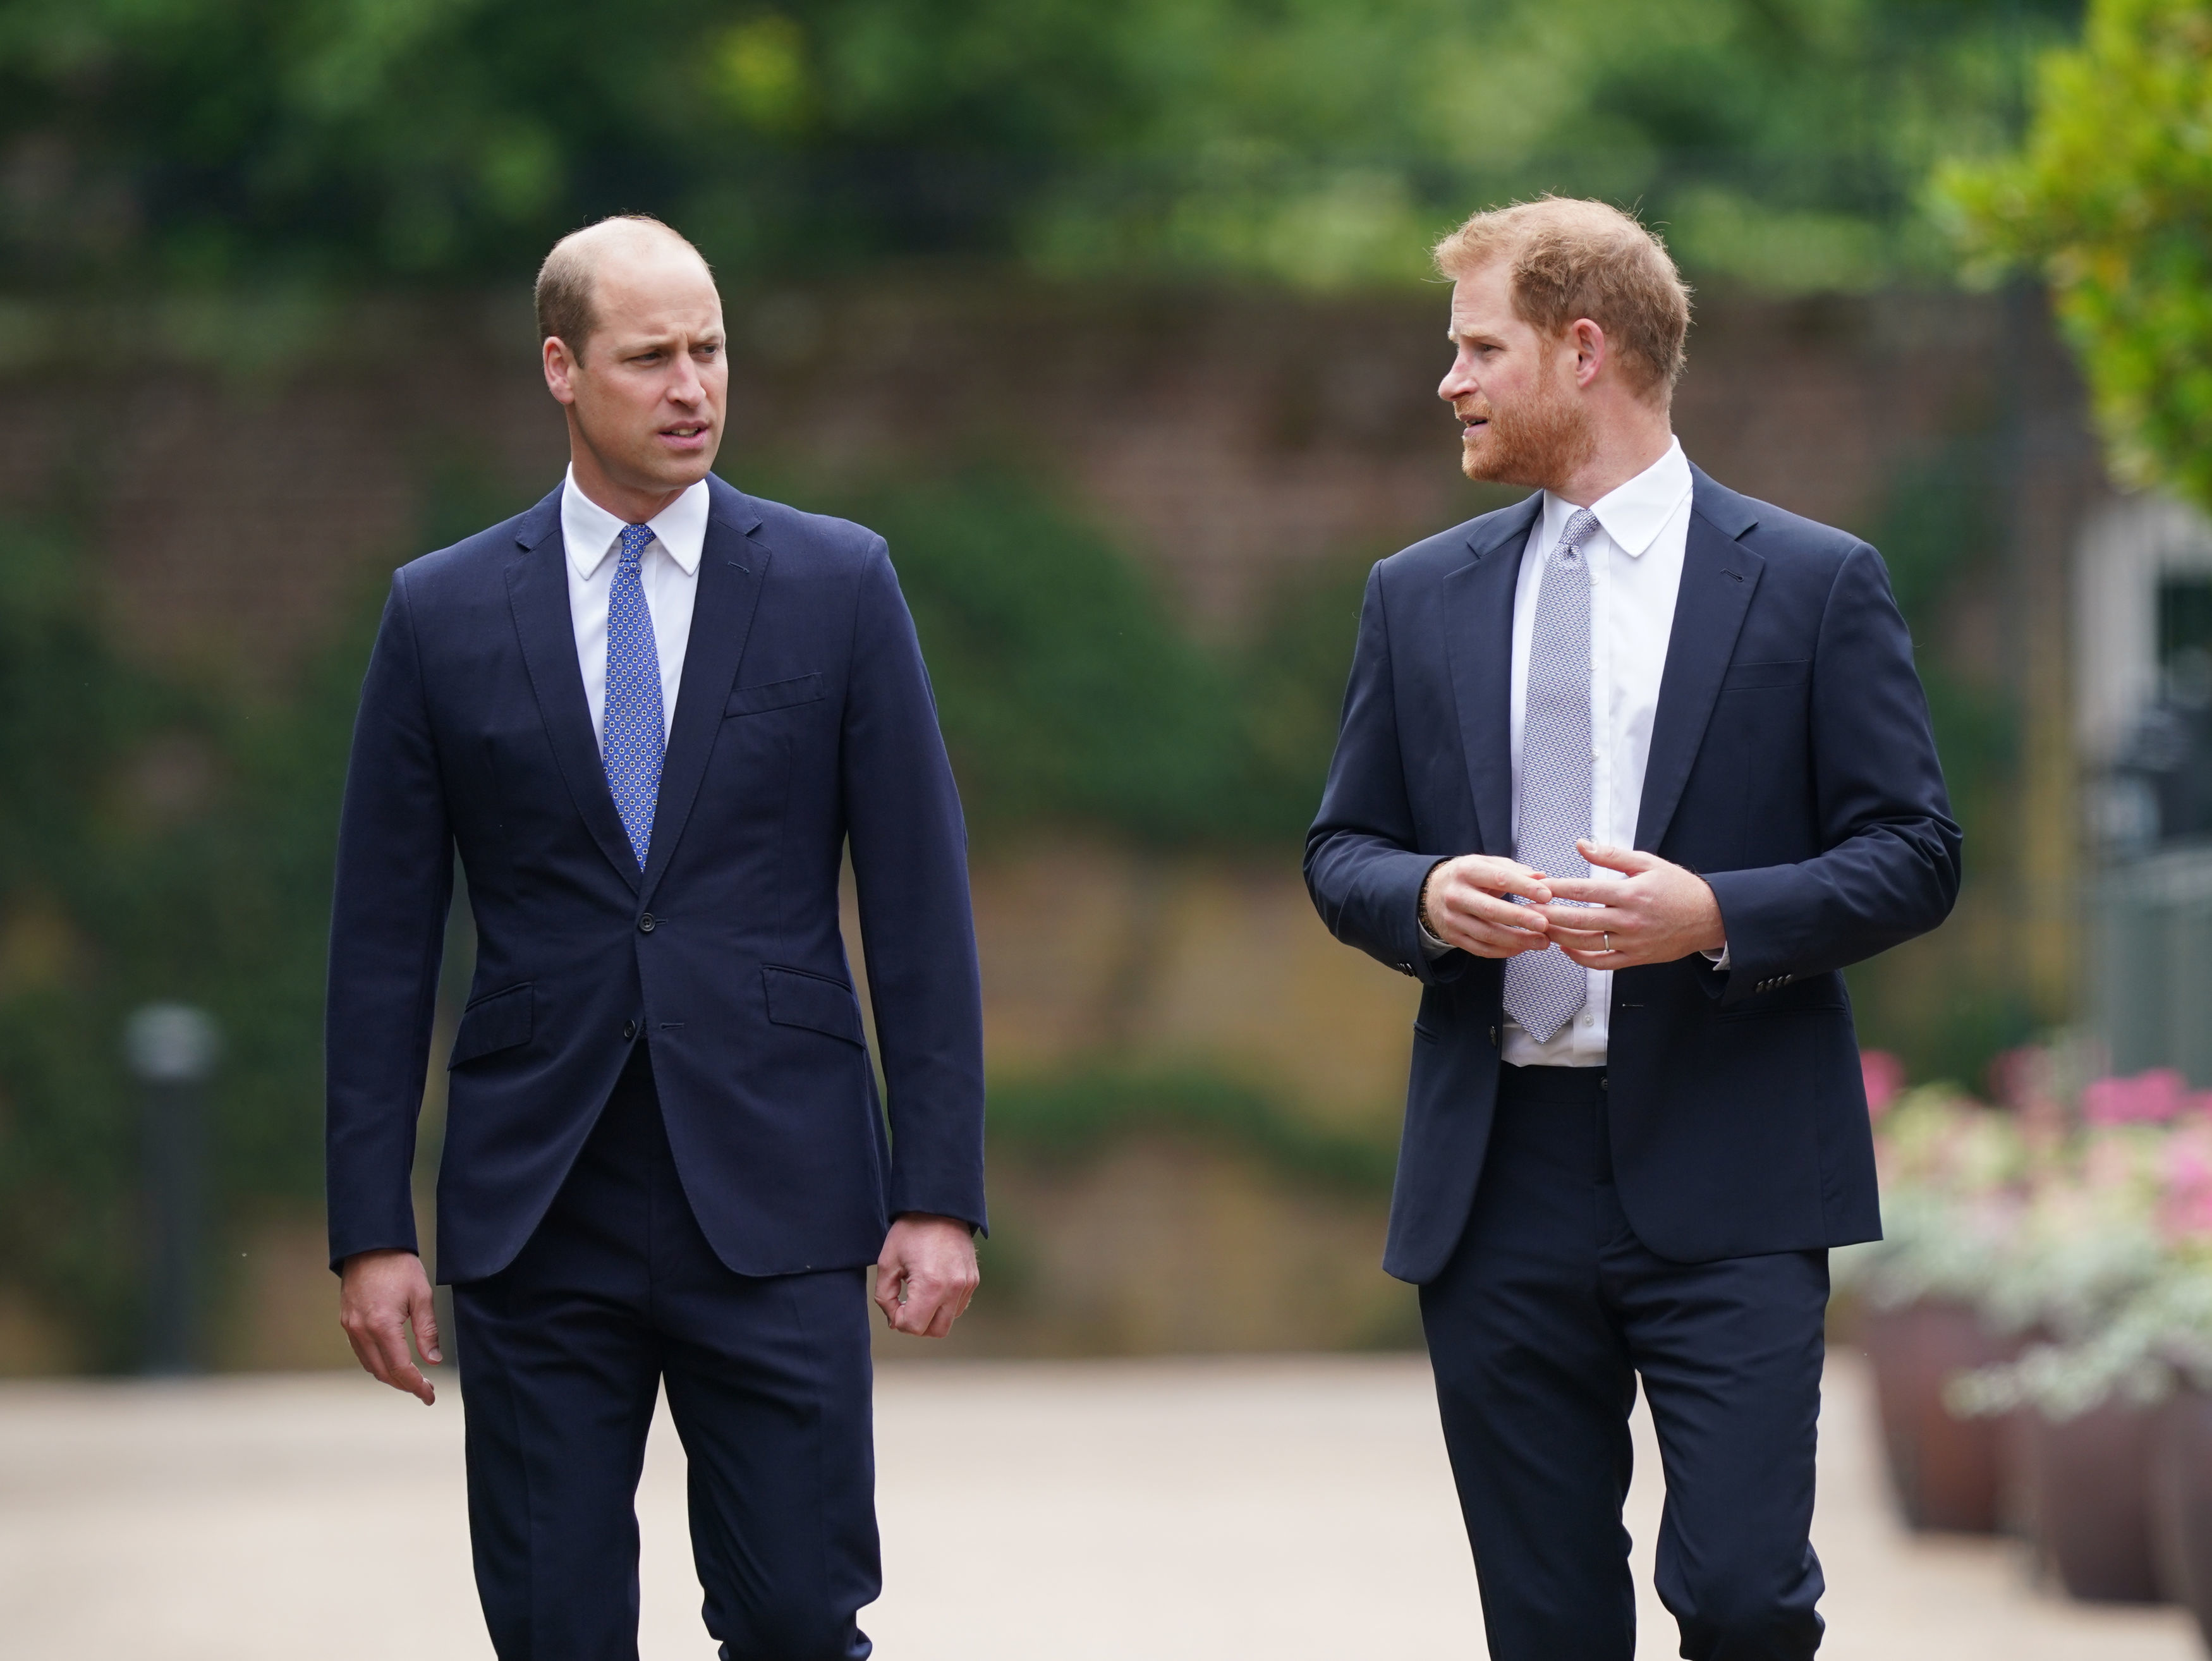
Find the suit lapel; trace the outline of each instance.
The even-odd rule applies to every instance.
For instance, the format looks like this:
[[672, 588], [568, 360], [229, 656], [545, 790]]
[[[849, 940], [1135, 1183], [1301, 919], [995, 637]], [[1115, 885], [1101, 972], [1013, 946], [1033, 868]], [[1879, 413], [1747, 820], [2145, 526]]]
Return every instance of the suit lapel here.
[[1522, 551], [1540, 515], [1540, 493], [1491, 520], [1470, 543], [1475, 559], [1444, 578], [1444, 629], [1453, 687], [1481, 851], [1510, 857], [1513, 851], [1510, 722], [1514, 599]]
[[713, 502], [699, 568], [693, 615], [668, 749], [664, 757], [647, 864], [641, 885], [641, 904], [649, 904], [687, 823], [725, 714], [770, 561], [770, 551], [756, 533], [762, 521], [748, 497], [710, 475]]
[[626, 882], [635, 888], [640, 873], [605, 781], [579, 666], [565, 566], [567, 557], [559, 524], [559, 490], [527, 514], [516, 538], [520, 551], [507, 568], [508, 598], [531, 683], [561, 772], [580, 815], [605, 856]]
[[1663, 840], [1692, 770], [1765, 561], [1739, 539], [1758, 522], [1747, 502], [1694, 469], [1692, 503], [1683, 568], [1654, 722], [1634, 846], [1655, 853]]

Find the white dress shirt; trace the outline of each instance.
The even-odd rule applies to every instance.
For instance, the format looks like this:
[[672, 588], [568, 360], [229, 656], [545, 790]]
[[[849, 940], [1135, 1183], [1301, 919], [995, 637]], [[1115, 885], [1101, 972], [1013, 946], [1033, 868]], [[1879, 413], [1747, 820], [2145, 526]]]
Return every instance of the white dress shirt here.
[[[665, 741], [672, 724], [690, 628], [710, 501], [708, 484], [703, 479], [688, 489], [648, 522], [655, 535], [640, 559], [640, 581], [653, 622], [662, 686]], [[623, 521], [590, 499], [578, 487], [571, 468], [564, 484], [560, 509], [572, 623], [593, 733], [604, 751], [608, 612]]]
[[[1591, 578], [1592, 840], [1626, 848], [1633, 844], [1658, 701], [1685, 557], [1693, 479], [1677, 440], [1653, 465], [1590, 505], [1601, 530], [1583, 545]], [[1523, 735], [1531, 642], [1545, 563], [1577, 507], [1548, 492], [1518, 569], [1512, 626], [1510, 735], [1515, 839], [1518, 845]], [[1502, 1034], [1503, 1059], [1513, 1065], [1600, 1066], [1607, 1062], [1612, 971], [1590, 970], [1587, 1001], [1570, 1021], [1540, 1044], [1508, 1016]], [[1614, 879], [1619, 873], [1593, 867], [1592, 876]]]

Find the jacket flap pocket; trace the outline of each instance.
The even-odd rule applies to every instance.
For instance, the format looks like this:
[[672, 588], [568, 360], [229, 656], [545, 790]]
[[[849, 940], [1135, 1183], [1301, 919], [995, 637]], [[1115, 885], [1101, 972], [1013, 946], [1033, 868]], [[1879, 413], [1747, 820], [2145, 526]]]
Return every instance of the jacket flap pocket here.
[[793, 678], [734, 690], [726, 707], [726, 716], [757, 714], [820, 699], [823, 695], [822, 674], [818, 672]]
[[763, 970], [769, 1019], [776, 1024], [807, 1028], [860, 1046], [866, 1043], [857, 1000], [852, 989], [836, 980], [807, 972], [766, 965]]
[[1758, 662], [1735, 665], [1728, 670], [1722, 683], [1722, 691], [1798, 685], [1809, 679], [1810, 660]]
[[534, 1007], [534, 983], [524, 983], [484, 997], [469, 1007], [462, 1017], [448, 1062], [449, 1069], [491, 1053], [526, 1043], [532, 1034]]

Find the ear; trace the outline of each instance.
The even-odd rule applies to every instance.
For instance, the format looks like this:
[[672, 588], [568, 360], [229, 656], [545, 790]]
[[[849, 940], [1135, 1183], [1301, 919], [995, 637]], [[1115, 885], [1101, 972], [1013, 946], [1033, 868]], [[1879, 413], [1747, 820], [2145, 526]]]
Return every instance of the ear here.
[[549, 336], [542, 341], [542, 360], [546, 385], [555, 399], [564, 405], [574, 405], [577, 397], [572, 382], [578, 366], [567, 344], [560, 338]]
[[1577, 386], [1587, 387], [1597, 377], [1609, 358], [1609, 344], [1601, 327], [1590, 319], [1578, 319], [1568, 326], [1567, 336], [1576, 352], [1575, 373]]

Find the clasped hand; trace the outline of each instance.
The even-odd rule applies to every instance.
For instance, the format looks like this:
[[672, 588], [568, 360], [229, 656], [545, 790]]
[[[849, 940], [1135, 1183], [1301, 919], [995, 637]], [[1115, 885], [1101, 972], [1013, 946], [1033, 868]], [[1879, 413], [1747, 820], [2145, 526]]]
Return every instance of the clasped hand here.
[[1622, 873], [1617, 877], [1553, 878], [1510, 859], [1477, 854], [1458, 857], [1437, 867], [1429, 879], [1425, 905], [1430, 927], [1445, 943], [1483, 958], [1502, 958], [1556, 946], [1571, 959], [1589, 968], [1612, 970], [1676, 960], [1696, 952], [1719, 952], [1725, 945], [1725, 927], [1711, 888], [1696, 873], [1651, 854], [1582, 840], [1576, 846], [1591, 866]]

